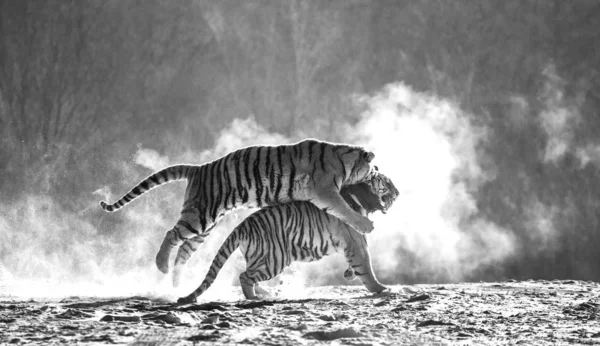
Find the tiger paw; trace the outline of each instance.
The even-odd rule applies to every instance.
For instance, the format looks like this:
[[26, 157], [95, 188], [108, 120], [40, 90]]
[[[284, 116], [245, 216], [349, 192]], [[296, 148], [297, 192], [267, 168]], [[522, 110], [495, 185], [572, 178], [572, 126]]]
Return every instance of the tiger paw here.
[[159, 270], [160, 271], [165, 274], [169, 273], [169, 266], [168, 262], [169, 258], [169, 254], [165, 255], [162, 251], [157, 252], [156, 261], [156, 265]]
[[378, 295], [386, 296], [391, 294], [392, 293], [391, 289], [387, 287], [382, 285], [377, 285], [379, 286], [372, 291], [372, 292]]
[[192, 304], [196, 302], [196, 298], [190, 295], [191, 296], [182, 297], [177, 300], [177, 304], [180, 305]]
[[264, 299], [271, 298], [273, 297], [271, 293], [267, 290], [258, 285], [256, 286], [255, 287], [255, 291], [259, 299]]
[[172, 250], [175, 246], [181, 245], [182, 241], [175, 241], [171, 239], [179, 239], [177, 235], [174, 230], [169, 230], [166, 234], [165, 238], [164, 238], [158, 251], [156, 257], [156, 266], [162, 273], [167, 274], [169, 271], [169, 261]]
[[356, 277], [354, 270], [350, 267], [344, 271], [344, 272], [343, 276], [345, 280], [350, 281], [354, 280]]
[[356, 220], [353, 226], [354, 229], [358, 232], [363, 234], [367, 234], [373, 231], [374, 227], [374, 225], [372, 221], [366, 217], [362, 216]]

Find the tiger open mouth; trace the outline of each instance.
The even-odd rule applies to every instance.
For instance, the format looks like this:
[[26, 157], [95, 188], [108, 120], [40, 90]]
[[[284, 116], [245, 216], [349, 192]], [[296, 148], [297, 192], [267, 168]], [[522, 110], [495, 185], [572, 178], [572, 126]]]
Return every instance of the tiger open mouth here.
[[363, 205], [355, 194], [349, 193], [350, 198], [356, 203], [357, 209], [356, 207], [358, 213], [364, 216], [366, 216], [369, 212]]
[[385, 214], [387, 211], [391, 206], [396, 199], [398, 197], [392, 193], [391, 193], [381, 196], [380, 196], [381, 208], [382, 206], [381, 212]]
[[398, 196], [398, 192], [391, 180], [383, 174], [375, 171], [370, 178], [360, 183], [343, 187], [340, 192], [342, 196], [351, 207], [357, 212], [365, 216], [379, 210], [386, 213]]
[[393, 199], [391, 202], [390, 199], [388, 196], [379, 196], [379, 201], [381, 205], [381, 212], [385, 214], [387, 211], [392, 205]]
[[372, 194], [378, 197], [379, 205], [378, 210], [385, 214], [395, 201], [399, 195], [398, 191], [395, 187], [391, 180], [386, 176], [380, 172], [376, 171], [371, 177], [368, 183]]

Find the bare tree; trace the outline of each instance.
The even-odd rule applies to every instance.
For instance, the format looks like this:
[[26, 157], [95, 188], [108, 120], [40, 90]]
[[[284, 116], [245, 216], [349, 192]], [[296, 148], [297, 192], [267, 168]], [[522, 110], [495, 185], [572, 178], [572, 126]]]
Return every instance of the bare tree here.
[[[50, 180], [63, 179], [55, 171], [68, 171], [69, 167], [91, 162], [82, 158], [101, 151], [103, 147], [120, 139], [133, 128], [150, 130], [153, 124], [161, 125], [169, 124], [177, 113], [153, 116], [176, 102], [181, 103], [181, 83], [190, 83], [185, 71], [189, 71], [206, 41], [202, 27], [195, 27], [186, 9], [171, 6], [166, 3], [118, 3], [99, 1], [49, 1], [41, 3], [25, 0], [0, 2], [0, 122], [3, 134], [2, 161], [9, 175], [24, 176], [36, 187], [36, 180], [47, 188], [53, 184]], [[190, 94], [184, 103], [193, 103], [198, 94]], [[131, 136], [143, 136], [145, 131], [135, 131]], [[42, 173], [53, 171], [51, 176]]]

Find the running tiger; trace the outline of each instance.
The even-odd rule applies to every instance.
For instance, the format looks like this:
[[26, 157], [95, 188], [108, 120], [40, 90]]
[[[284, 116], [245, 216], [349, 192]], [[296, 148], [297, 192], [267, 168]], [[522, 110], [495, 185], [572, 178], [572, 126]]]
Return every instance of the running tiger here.
[[[187, 304], [195, 302], [197, 298], [211, 286], [223, 266], [232, 253], [239, 247], [246, 261], [246, 269], [239, 277], [244, 296], [248, 299], [260, 299], [256, 294], [269, 295], [266, 291], [259, 286], [257, 282], [266, 281], [278, 275], [294, 261], [311, 261], [318, 260], [324, 256], [338, 252], [343, 252], [349, 267], [344, 273], [344, 277], [350, 281], [357, 275], [368, 290], [375, 293], [380, 293], [387, 288], [379, 283], [372, 270], [366, 236], [355, 232], [341, 220], [326, 213], [309, 202], [295, 202], [284, 205], [269, 207], [253, 213], [234, 229], [218, 251], [205, 278], [199, 287], [189, 295], [178, 300], [178, 304]], [[398, 196], [398, 192], [392, 183], [388, 178], [380, 174], [380, 179], [375, 179], [368, 184], [364, 183], [343, 187], [340, 192], [346, 202], [356, 211], [364, 215], [379, 210], [386, 211]]]
[[209, 163], [201, 165], [179, 165], [168, 167], [149, 176], [116, 202], [110, 205], [104, 202], [99, 203], [105, 211], [111, 212], [119, 209], [137, 197], [154, 187], [173, 180], [187, 179], [188, 183], [180, 219], [172, 229], [167, 232], [156, 257], [156, 265], [161, 272], [165, 273], [169, 272], [169, 257], [173, 248], [185, 244], [180, 251], [192, 252], [192, 246], [188, 239], [199, 237], [194, 243], [200, 243], [221, 218], [229, 211], [242, 206], [250, 208], [279, 205], [295, 201], [310, 201], [316, 206], [339, 218], [361, 233], [370, 233], [374, 226], [368, 218], [353, 211], [344, 201], [340, 194], [341, 186], [355, 184], [368, 180], [374, 171], [373, 166], [369, 163], [374, 159], [374, 154], [358, 146], [325, 142], [312, 139], [307, 139], [294, 144], [275, 146], [251, 146], [237, 150]]
[[[355, 192], [352, 196], [353, 200], [357, 198], [362, 202], [358, 204], [370, 206], [366, 209], [370, 212], [381, 209], [384, 213], [399, 193], [390, 179], [386, 176], [377, 171], [377, 166], [374, 167], [376, 172], [373, 173], [365, 186], [369, 186], [370, 189], [357, 188], [358, 185], [349, 185], [348, 188]], [[180, 247], [175, 260], [175, 264], [172, 278], [174, 287], [178, 286], [183, 268], [187, 262], [204, 240], [203, 236], [188, 239], [184, 245]], [[360, 212], [357, 206], [356, 202], [349, 203], [353, 210]], [[348, 202], [349, 195], [346, 192], [346, 197], [342, 192], [342, 197]]]

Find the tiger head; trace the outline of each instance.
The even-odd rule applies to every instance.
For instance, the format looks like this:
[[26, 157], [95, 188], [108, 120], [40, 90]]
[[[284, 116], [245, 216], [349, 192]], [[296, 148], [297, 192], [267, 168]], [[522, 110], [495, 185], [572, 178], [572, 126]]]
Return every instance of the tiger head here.
[[399, 192], [393, 183], [390, 178], [379, 172], [376, 169], [368, 183], [373, 194], [379, 197], [382, 214], [386, 212], [391, 206], [397, 198], [399, 194]]
[[375, 169], [371, 174], [371, 176], [367, 181], [356, 184], [344, 186], [340, 192], [345, 201], [357, 212], [364, 215], [380, 210], [384, 213], [388, 210], [397, 198], [399, 194], [391, 179], [379, 172]]

